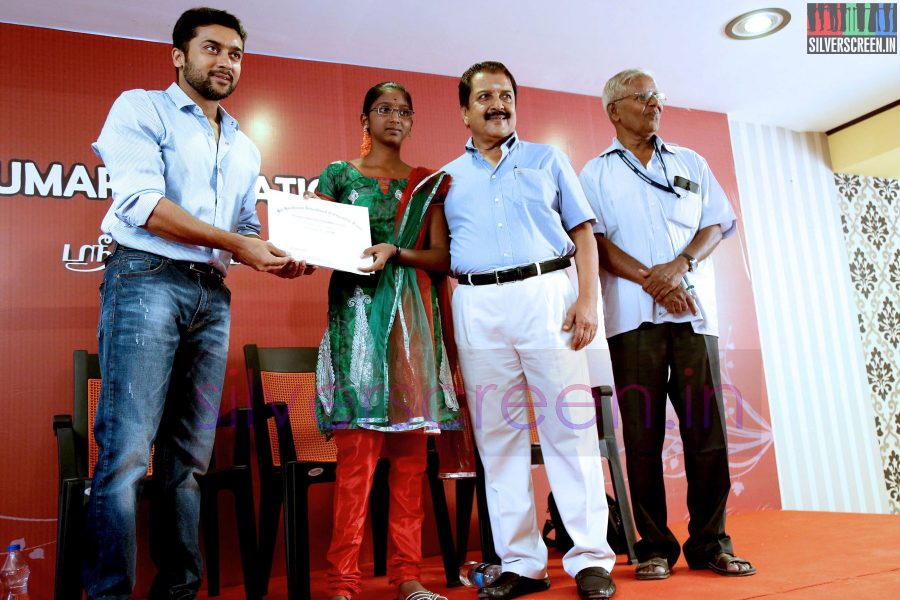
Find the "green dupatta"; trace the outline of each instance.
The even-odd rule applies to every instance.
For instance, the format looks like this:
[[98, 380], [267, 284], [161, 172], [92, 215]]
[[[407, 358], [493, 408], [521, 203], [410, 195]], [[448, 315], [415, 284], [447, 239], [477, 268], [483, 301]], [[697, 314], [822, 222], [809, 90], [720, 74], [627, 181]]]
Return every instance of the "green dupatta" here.
[[[431, 275], [412, 267], [389, 262], [385, 266], [373, 298], [368, 326], [367, 363], [372, 366], [360, 387], [371, 398], [381, 397], [385, 403], [386, 424], [418, 424], [427, 431], [461, 429], [463, 424], [459, 412], [459, 396], [455, 387], [445, 345], [436, 288]], [[412, 171], [397, 210], [395, 233], [392, 242], [401, 248], [424, 248], [433, 203], [441, 203], [451, 180], [446, 173], [417, 168]]]

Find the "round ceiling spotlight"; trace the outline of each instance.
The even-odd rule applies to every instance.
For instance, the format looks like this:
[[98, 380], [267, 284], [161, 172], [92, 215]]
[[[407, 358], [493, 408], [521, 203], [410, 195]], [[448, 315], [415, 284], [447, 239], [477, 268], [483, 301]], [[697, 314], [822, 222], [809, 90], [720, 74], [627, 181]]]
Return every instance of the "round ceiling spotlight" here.
[[750, 11], [734, 18], [725, 26], [725, 32], [728, 37], [738, 40], [747, 40], [756, 39], [770, 35], [781, 30], [791, 21], [791, 14], [785, 10], [778, 8], [767, 8]]

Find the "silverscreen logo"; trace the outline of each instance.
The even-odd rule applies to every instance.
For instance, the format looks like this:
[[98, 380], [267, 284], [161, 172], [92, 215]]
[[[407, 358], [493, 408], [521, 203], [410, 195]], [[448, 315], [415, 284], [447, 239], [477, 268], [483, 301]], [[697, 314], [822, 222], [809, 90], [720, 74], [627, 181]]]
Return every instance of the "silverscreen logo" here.
[[897, 3], [807, 3], [807, 54], [897, 54]]

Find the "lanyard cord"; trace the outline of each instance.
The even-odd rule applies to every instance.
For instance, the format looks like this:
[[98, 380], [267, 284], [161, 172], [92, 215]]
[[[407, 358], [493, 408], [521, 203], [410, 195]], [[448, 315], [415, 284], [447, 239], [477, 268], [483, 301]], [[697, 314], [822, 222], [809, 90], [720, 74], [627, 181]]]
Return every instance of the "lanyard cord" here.
[[655, 147], [654, 150], [662, 166], [666, 182], [665, 186], [649, 177], [635, 166], [626, 156], [623, 150], [619, 149], [615, 150], [618, 155], [633, 172], [642, 180], [656, 188], [673, 194], [679, 198], [681, 197], [669, 182], [666, 166], [658, 147]]

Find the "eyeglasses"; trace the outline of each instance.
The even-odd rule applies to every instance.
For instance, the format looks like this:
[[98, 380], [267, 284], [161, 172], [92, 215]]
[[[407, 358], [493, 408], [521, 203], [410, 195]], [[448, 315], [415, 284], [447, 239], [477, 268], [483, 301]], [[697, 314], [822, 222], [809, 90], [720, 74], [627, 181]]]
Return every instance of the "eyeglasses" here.
[[386, 117], [396, 112], [398, 116], [403, 119], [409, 119], [414, 115], [414, 111], [407, 108], [395, 108], [385, 105], [380, 105], [370, 110], [370, 112], [375, 112], [381, 116]]
[[647, 104], [652, 98], [656, 98], [657, 103], [660, 105], [664, 105], [667, 100], [666, 94], [656, 91], [645, 91], [626, 95], [610, 102], [610, 104], [616, 103], [625, 99], [634, 98], [643, 104]]

